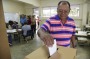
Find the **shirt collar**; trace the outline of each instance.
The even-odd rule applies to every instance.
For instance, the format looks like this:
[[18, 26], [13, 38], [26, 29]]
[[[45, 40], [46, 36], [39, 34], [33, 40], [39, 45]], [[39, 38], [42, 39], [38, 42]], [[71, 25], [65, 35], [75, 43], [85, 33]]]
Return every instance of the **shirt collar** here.
[[55, 15], [56, 20], [60, 20], [60, 19], [59, 15]]

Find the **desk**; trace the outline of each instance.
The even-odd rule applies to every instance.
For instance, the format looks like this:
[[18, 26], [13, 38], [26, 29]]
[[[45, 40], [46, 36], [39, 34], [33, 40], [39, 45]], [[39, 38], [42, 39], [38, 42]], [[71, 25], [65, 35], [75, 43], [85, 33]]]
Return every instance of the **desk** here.
[[89, 35], [90, 35], [90, 33], [86, 34]]
[[79, 36], [82, 37], [80, 36], [84, 37], [82, 36], [87, 36], [87, 34], [83, 34], [75, 33], [75, 35], [79, 37]]
[[79, 31], [79, 32], [74, 34], [77, 36], [78, 40], [78, 44], [80, 45], [84, 45], [88, 44], [89, 45], [90, 44], [90, 40], [88, 40], [88, 35], [90, 35], [90, 33], [88, 33], [85, 31]]
[[79, 37], [80, 35], [80, 37], [87, 36], [87, 32], [85, 31], [77, 31], [79, 32], [74, 34]]
[[7, 33], [15, 33], [19, 31], [19, 32], [23, 30], [21, 29], [7, 29]]
[[16, 29], [9, 29], [8, 28], [7, 33], [13, 33], [17, 32]]
[[78, 31], [81, 31], [81, 28], [77, 28], [74, 30]]
[[90, 33], [87, 34], [89, 41], [90, 39]]
[[88, 41], [88, 39], [87, 38], [79, 37], [78, 36], [78, 40], [83, 41]]
[[86, 28], [90, 28], [90, 26], [88, 25], [86, 25]]
[[78, 44], [81, 45], [89, 45], [89, 40], [87, 38], [83, 37], [78, 37]]
[[22, 31], [22, 29], [18, 29], [18, 31]]
[[20, 34], [22, 33], [19, 33], [23, 30], [21, 29], [7, 29], [7, 34], [13, 34], [15, 40], [16, 39], [18, 38], [20, 43]]

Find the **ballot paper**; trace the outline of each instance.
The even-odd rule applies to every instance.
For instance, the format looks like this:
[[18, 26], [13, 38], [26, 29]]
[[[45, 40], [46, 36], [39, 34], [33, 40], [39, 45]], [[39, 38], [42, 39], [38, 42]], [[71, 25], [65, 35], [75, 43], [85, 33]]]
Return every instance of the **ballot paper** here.
[[50, 56], [54, 54], [56, 51], [57, 50], [56, 39], [54, 39], [54, 43], [53, 46], [49, 47], [48, 46]]

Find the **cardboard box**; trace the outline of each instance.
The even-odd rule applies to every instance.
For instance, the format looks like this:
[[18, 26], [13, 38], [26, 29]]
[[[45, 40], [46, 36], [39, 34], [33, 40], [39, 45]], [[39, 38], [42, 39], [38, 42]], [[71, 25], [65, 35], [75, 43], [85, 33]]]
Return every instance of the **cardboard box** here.
[[[43, 46], [33, 52], [26, 56], [25, 59], [50, 59], [48, 58], [49, 56], [48, 48], [45, 46]], [[76, 53], [76, 49], [65, 47], [63, 47], [59, 46], [57, 51], [60, 55], [60, 59], [75, 59]]]

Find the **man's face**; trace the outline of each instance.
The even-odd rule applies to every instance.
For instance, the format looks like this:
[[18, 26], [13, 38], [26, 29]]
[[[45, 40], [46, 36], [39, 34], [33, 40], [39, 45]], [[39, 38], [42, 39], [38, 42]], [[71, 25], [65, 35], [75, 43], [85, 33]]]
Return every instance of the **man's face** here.
[[23, 18], [26, 16], [22, 15], [22, 19]]
[[57, 12], [61, 19], [64, 20], [67, 18], [70, 11], [69, 5], [67, 4], [62, 5], [64, 4], [60, 4], [57, 9]]

